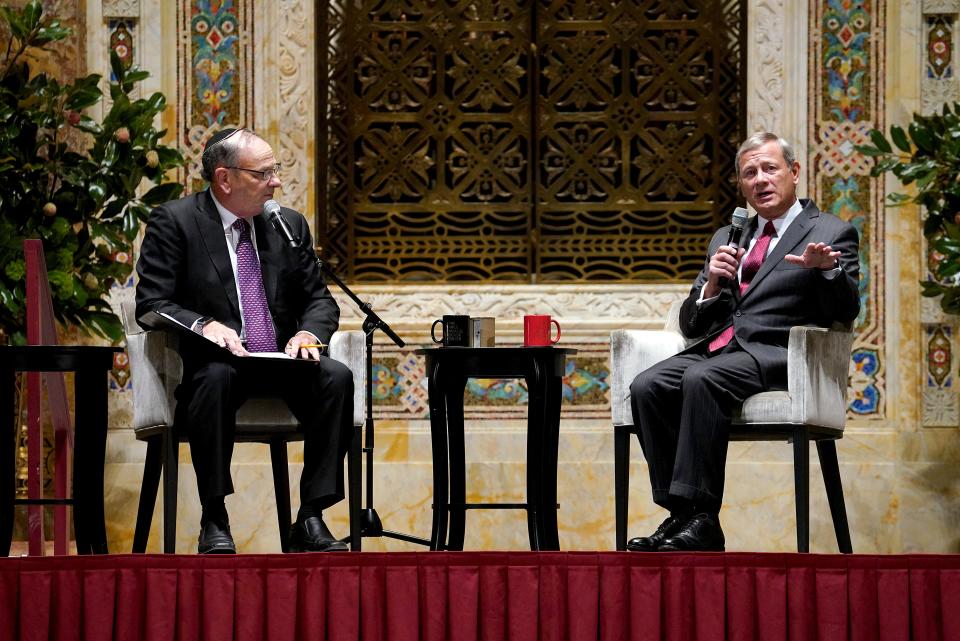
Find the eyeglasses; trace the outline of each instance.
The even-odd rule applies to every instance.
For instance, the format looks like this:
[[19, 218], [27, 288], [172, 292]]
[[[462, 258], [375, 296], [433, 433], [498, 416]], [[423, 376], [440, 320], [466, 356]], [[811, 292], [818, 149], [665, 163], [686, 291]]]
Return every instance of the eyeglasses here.
[[279, 173], [281, 169], [281, 163], [276, 163], [272, 168], [265, 170], [259, 170], [246, 168], [235, 166], [229, 166], [225, 168], [240, 170], [248, 172], [258, 176], [261, 181], [267, 181], [274, 177], [279, 177]]

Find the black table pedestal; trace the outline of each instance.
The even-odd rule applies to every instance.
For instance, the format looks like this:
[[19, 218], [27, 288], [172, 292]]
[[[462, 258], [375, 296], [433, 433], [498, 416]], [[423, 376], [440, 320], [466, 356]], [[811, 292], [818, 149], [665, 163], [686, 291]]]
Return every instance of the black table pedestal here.
[[[577, 350], [551, 347], [518, 347], [484, 348], [443, 347], [417, 350], [426, 360], [430, 410], [434, 495], [431, 550], [463, 550], [466, 510], [471, 509], [526, 509], [529, 539], [532, 550], [558, 550], [557, 511], [557, 463], [562, 383], [567, 355], [575, 354]], [[464, 392], [468, 378], [523, 378], [528, 385], [527, 478], [527, 503], [466, 503], [464, 433]]]
[[0, 346], [0, 555], [8, 555], [12, 540], [14, 504], [48, 503], [43, 499], [15, 499], [15, 376], [17, 371], [50, 372], [74, 371], [75, 411], [73, 462], [73, 498], [65, 501], [72, 503], [74, 527], [77, 549], [80, 554], [107, 553], [104, 508], [104, 465], [108, 412], [106, 373], [112, 369], [114, 353], [122, 350], [116, 347], [38, 345], [36, 346]]

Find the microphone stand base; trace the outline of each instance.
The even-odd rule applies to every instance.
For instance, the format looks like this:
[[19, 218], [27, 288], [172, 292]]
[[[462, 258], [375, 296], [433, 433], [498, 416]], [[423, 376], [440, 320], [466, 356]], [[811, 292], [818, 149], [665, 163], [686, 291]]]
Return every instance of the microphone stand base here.
[[361, 510], [360, 517], [360, 523], [361, 537], [385, 537], [430, 547], [432, 542], [427, 539], [393, 531], [384, 530], [379, 516], [374, 508], [366, 508]]
[[383, 535], [383, 530], [382, 523], [375, 509], [373, 508], [366, 508], [361, 510], [360, 515], [360, 528], [362, 537], [377, 537]]

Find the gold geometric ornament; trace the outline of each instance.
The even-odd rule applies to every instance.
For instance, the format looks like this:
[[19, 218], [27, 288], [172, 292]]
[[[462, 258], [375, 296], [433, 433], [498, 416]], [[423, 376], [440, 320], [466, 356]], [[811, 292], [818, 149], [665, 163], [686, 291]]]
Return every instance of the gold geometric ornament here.
[[321, 189], [317, 227], [319, 244], [327, 259], [351, 280], [396, 282], [479, 281], [538, 282], [601, 281], [688, 281], [700, 270], [708, 241], [738, 203], [732, 163], [737, 144], [745, 137], [744, 60], [745, 3], [741, 0], [687, 1], [511, 1], [346, 0], [318, 4], [326, 42], [320, 57]]

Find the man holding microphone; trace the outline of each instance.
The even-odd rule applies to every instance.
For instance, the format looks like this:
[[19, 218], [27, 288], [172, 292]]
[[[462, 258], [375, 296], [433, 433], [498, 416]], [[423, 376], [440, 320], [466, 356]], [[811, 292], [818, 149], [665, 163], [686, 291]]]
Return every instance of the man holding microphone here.
[[851, 323], [859, 312], [858, 233], [849, 223], [819, 210], [811, 200], [796, 198], [800, 167], [788, 142], [772, 133], [758, 133], [745, 140], [736, 156], [736, 176], [743, 196], [759, 214], [745, 224], [741, 239], [729, 226], [719, 230], [711, 240], [706, 261], [680, 311], [680, 329], [687, 338], [704, 337], [686, 350], [641, 372], [630, 385], [633, 417], [648, 464], [654, 502], [670, 512], [652, 535], [630, 539], [627, 548], [633, 551], [724, 551], [725, 541], [719, 519], [724, 484], [725, 464], [732, 412], [748, 396], [771, 389], [786, 389], [788, 336], [792, 326], [807, 325], [830, 327], [834, 322]]

